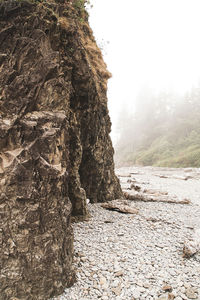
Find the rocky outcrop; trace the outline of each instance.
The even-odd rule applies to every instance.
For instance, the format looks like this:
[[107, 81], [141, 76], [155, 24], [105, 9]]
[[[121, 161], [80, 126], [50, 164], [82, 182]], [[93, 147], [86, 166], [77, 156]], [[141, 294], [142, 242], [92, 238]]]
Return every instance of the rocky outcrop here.
[[84, 9], [83, 1], [47, 2], [10, 1], [0, 1], [0, 150], [0, 225], [0, 265], [1, 269], [0, 282], [0, 299], [32, 299], [43, 300], [62, 292], [65, 287], [73, 284], [75, 277], [72, 266], [73, 250], [73, 234], [70, 222], [71, 213], [81, 216], [87, 215], [86, 197], [92, 202], [112, 200], [121, 196], [121, 188], [114, 172], [112, 143], [109, 136], [111, 124], [108, 114], [106, 92], [108, 79], [110, 75], [107, 71], [100, 52], [96, 45], [87, 21], [87, 14]]
[[20, 299], [44, 299], [56, 291], [61, 292], [64, 286], [72, 284], [75, 278], [72, 268], [73, 236], [70, 224], [71, 204], [68, 197], [67, 187], [69, 162], [67, 159], [69, 150], [63, 146], [69, 139], [67, 129], [68, 125], [65, 114], [61, 113], [39, 112], [31, 112], [13, 124], [10, 119], [1, 119], [0, 126], [0, 142], [4, 143], [0, 159], [0, 174], [1, 184], [0, 207], [0, 219], [1, 229], [0, 233], [1, 285], [0, 299], [11, 299], [12, 296], [16, 296]]

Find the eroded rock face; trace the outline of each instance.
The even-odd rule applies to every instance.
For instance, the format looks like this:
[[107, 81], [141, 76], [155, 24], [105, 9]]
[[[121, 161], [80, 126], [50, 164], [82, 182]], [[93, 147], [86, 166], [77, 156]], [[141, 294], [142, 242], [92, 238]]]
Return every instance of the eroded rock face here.
[[86, 11], [77, 5], [77, 1], [53, 2], [1, 1], [0, 6], [0, 190], [0, 221], [1, 225], [0, 234], [0, 299], [5, 300], [15, 297], [19, 299], [47, 299], [51, 296], [62, 292], [65, 287], [73, 284], [75, 277], [72, 267], [73, 249], [73, 234], [70, 222], [71, 211], [74, 215], [87, 216], [86, 197], [93, 202], [110, 200], [121, 197], [121, 188], [114, 172], [112, 143], [109, 136], [111, 124], [108, 114], [106, 92], [109, 75], [102, 59], [101, 53], [97, 47], [88, 24]]
[[54, 113], [46, 112], [33, 112], [27, 114], [16, 123], [9, 119], [0, 119], [0, 142], [3, 150], [0, 155], [0, 175], [1, 185], [0, 206], [1, 216], [0, 220], [1, 228], [0, 236], [1, 240], [0, 256], [1, 260], [1, 288], [0, 299], [11, 299], [11, 295], [23, 299], [46, 299], [49, 295], [62, 291], [64, 287], [73, 283], [75, 278], [74, 273], [71, 267], [73, 250], [73, 236], [70, 224], [71, 203], [68, 197], [67, 184], [69, 179], [68, 172], [69, 164], [67, 147], [63, 147], [69, 139], [67, 131], [68, 125], [65, 114], [61, 112]]

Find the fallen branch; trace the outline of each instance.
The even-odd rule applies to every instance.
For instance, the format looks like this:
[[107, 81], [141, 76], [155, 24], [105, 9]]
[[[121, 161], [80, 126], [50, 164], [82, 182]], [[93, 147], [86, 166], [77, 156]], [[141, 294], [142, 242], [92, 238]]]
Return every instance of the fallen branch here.
[[145, 173], [134, 171], [136, 172], [130, 172], [131, 175], [143, 175]]
[[109, 210], [113, 210], [118, 212], [125, 213], [136, 214], [138, 213], [138, 209], [131, 207], [129, 203], [123, 200], [123, 202], [118, 200], [114, 200], [106, 203], [101, 204], [102, 207]]
[[131, 177], [131, 174], [119, 174], [116, 176], [121, 177]]
[[177, 224], [173, 223], [175, 222], [170, 222], [163, 219], [158, 219], [150, 217], [149, 218], [145, 218], [146, 220], [146, 221], [154, 223], [158, 223], [156, 222], [161, 223], [163, 223], [169, 225], [176, 226], [177, 228]]
[[173, 175], [172, 178], [173, 179], [185, 180], [185, 181], [189, 179], [192, 179], [194, 177], [190, 176], [181, 176]]
[[157, 174], [154, 174], [154, 176], [156, 176], [160, 178], [169, 178], [169, 176]]
[[185, 181], [189, 179], [192, 179], [194, 177], [190, 176], [180, 176], [176, 175], [170, 176], [158, 174], [154, 174], [154, 176], [156, 176], [160, 178], [165, 178], [174, 179], [185, 180]]
[[168, 195], [168, 192], [160, 191], [152, 189], [144, 189], [143, 192], [148, 194], [152, 194], [157, 196], [164, 195]]
[[160, 196], [156, 198], [155, 196], [149, 197], [146, 196], [140, 193], [141, 194], [137, 193], [133, 194], [133, 193], [123, 192], [125, 199], [134, 201], [151, 202], [160, 202], [167, 203], [184, 204], [190, 204], [190, 200], [186, 199], [180, 200], [175, 199], [163, 196], [164, 195], [158, 195]]

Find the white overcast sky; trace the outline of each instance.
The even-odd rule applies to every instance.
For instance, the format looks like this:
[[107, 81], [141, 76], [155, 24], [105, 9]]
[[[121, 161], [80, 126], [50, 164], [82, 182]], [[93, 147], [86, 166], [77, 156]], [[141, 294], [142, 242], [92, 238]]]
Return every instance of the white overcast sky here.
[[172, 89], [179, 92], [183, 92], [194, 86], [199, 82], [200, 74], [200, 0], [90, 0], [93, 7], [90, 11], [90, 24], [98, 42], [109, 41], [105, 48], [106, 53], [104, 57], [109, 70], [113, 76], [109, 81], [108, 95], [110, 115], [113, 125], [113, 130], [112, 137], [115, 139], [118, 116], [121, 108], [125, 105], [131, 108], [134, 104], [134, 100], [138, 92], [145, 83], [157, 90]]

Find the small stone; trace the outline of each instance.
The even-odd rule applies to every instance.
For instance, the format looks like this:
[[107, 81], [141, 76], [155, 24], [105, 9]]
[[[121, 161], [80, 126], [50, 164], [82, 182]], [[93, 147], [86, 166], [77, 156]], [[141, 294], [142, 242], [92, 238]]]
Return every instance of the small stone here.
[[148, 289], [149, 287], [150, 289], [150, 284], [149, 283], [145, 283], [143, 284], [144, 288]]
[[105, 277], [100, 277], [100, 285], [105, 285], [107, 282]]
[[161, 296], [156, 299], [158, 300], [168, 300], [168, 295], [164, 294], [166, 295], [161, 295]]
[[147, 290], [143, 287], [141, 286], [137, 288], [139, 289], [138, 290], [142, 293], [146, 291]]
[[137, 285], [141, 287], [145, 286], [143, 285], [145, 284], [141, 281], [137, 281]]
[[85, 255], [81, 252], [77, 252], [77, 256], [81, 257], [85, 257]]
[[120, 270], [116, 272], [115, 275], [117, 277], [123, 276], [123, 271]]
[[187, 290], [188, 287], [188, 290], [191, 286], [187, 281], [186, 283], [185, 281], [184, 286]]
[[120, 296], [121, 292], [121, 286], [117, 286], [119, 287], [112, 288], [112, 291], [115, 295]]
[[119, 285], [119, 280], [117, 279], [113, 281], [112, 282], [111, 286], [115, 288], [116, 287]]
[[172, 287], [169, 285], [164, 285], [162, 288], [163, 291], [168, 292], [172, 292]]
[[135, 299], [139, 299], [140, 297], [140, 293], [139, 289], [136, 288], [132, 293], [132, 295]]
[[82, 262], [86, 262], [87, 260], [87, 258], [85, 257], [81, 257], [80, 260]]
[[171, 276], [176, 276], [176, 271], [174, 269], [170, 269], [169, 272]]
[[101, 299], [104, 300], [108, 300], [110, 298], [106, 295], [104, 295], [104, 297], [103, 295]]
[[95, 282], [93, 286], [93, 288], [98, 289], [99, 287], [97, 282]]
[[184, 294], [186, 291], [185, 287], [180, 287], [180, 292]]
[[118, 236], [124, 236], [124, 233], [118, 233]]
[[186, 293], [185, 293], [188, 298], [191, 299], [197, 299], [196, 289], [192, 288], [187, 288]]

